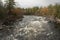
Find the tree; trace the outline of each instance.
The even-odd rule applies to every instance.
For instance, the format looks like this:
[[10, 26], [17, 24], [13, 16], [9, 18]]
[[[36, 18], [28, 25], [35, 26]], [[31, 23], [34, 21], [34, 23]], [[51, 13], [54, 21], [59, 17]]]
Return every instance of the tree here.
[[59, 18], [60, 18], [60, 5], [59, 4], [55, 4], [57, 5], [54, 5], [55, 11], [55, 15], [54, 13], [56, 19], [56, 17]]
[[11, 9], [13, 9], [15, 4], [14, 0], [6, 0], [6, 7], [8, 11], [9, 16], [11, 13], [12, 15]]
[[3, 5], [2, 0], [0, 0], [0, 11], [3, 7]]
[[0, 18], [1, 20], [4, 19], [5, 15], [5, 8], [4, 8], [2, 0], [0, 0]]
[[2, 0], [0, 0], [0, 7], [3, 5]]

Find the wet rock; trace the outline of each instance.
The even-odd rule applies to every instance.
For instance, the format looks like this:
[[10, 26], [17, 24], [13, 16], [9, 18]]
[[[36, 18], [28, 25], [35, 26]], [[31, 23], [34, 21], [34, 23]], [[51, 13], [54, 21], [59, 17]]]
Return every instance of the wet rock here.
[[[0, 36], [2, 35], [3, 37], [0, 37], [1, 38], [0, 40], [60, 40], [60, 33], [58, 31], [55, 30], [54, 26], [53, 26], [54, 25], [48, 22], [48, 20], [45, 19], [46, 18], [40, 17], [40, 16], [24, 16], [23, 20], [21, 21], [19, 21], [13, 27], [16, 27], [12, 29], [10, 28], [7, 32], [5, 28], [5, 31], [0, 32], [2, 33]], [[41, 18], [40, 20], [39, 18]], [[8, 26], [7, 27], [8, 27]], [[11, 27], [11, 26], [10, 26]], [[11, 29], [11, 30], [10, 29]], [[3, 34], [3, 35], [2, 35]]]

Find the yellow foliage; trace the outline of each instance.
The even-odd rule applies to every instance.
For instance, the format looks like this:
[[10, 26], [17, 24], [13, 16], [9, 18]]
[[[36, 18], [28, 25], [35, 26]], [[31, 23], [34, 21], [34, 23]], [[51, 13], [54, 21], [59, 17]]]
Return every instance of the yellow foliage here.
[[14, 8], [16, 9], [11, 9], [12, 13], [19, 14], [23, 14], [23, 10], [18, 8]]
[[43, 13], [47, 13], [48, 12], [48, 8], [44, 7], [46, 8], [42, 8], [41, 11]]

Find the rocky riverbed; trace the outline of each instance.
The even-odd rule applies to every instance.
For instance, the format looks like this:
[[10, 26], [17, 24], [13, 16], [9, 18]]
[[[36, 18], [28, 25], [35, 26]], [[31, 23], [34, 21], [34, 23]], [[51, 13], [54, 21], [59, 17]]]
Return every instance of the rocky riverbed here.
[[[46, 19], [46, 17], [41, 17], [41, 16], [33, 16], [32, 14], [31, 16], [24, 16], [24, 17], [22, 21], [18, 21], [14, 25], [11, 25], [11, 26], [6, 26], [6, 27], [4, 26], [3, 27], [5, 27], [3, 30], [0, 30], [0, 40], [60, 40], [60, 33], [55, 29], [54, 24], [53, 22], [49, 22], [49, 20]], [[10, 29], [9, 27], [11, 27]], [[6, 28], [7, 27], [7, 29]], [[9, 28], [9, 29], [8, 28]]]

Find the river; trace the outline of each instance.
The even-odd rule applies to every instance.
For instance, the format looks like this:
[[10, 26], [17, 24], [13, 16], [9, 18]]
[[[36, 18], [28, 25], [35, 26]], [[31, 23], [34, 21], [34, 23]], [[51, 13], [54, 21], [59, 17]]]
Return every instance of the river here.
[[[23, 20], [21, 21], [16, 22], [15, 24], [10, 27], [15, 27], [13, 28], [8, 29], [8, 31], [0, 31], [0, 40], [60, 40], [60, 35], [58, 31], [54, 28], [54, 23], [53, 22], [49, 22], [49, 20], [45, 17], [38, 16], [28, 15], [29, 16], [24, 16]], [[8, 27], [8, 26], [7, 25], [7, 27]], [[5, 30], [6, 30], [6, 29], [5, 28]]]

